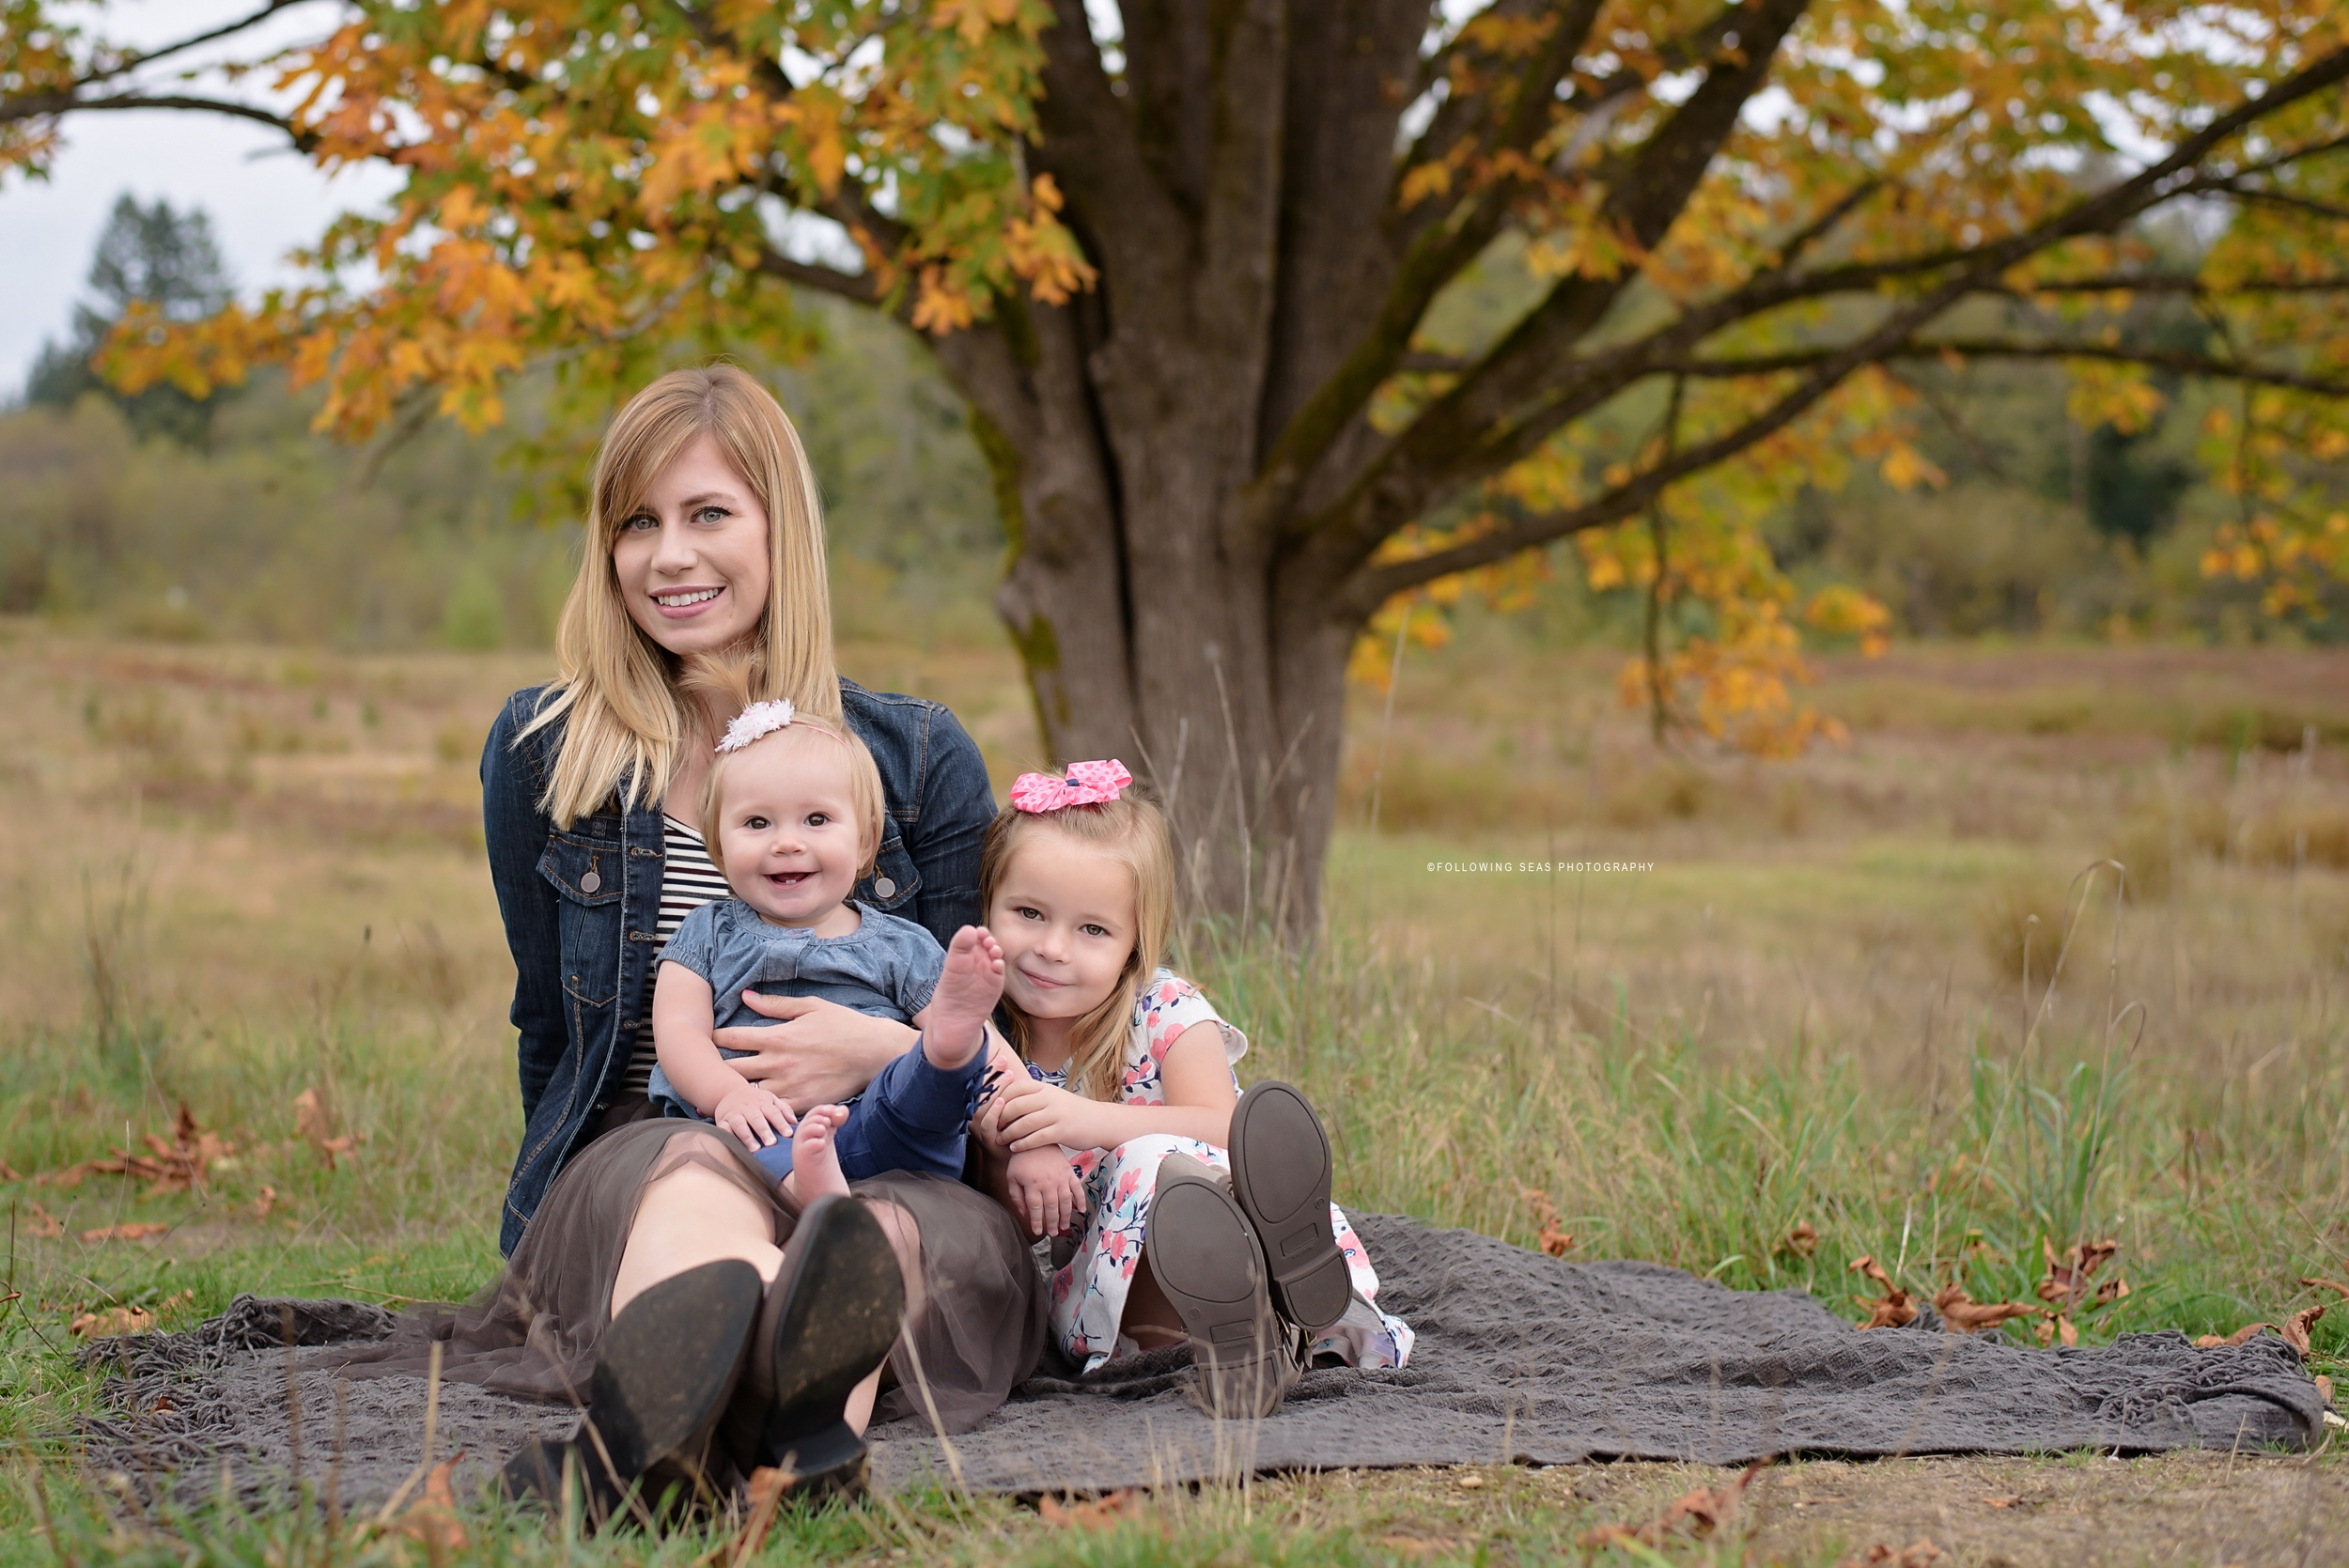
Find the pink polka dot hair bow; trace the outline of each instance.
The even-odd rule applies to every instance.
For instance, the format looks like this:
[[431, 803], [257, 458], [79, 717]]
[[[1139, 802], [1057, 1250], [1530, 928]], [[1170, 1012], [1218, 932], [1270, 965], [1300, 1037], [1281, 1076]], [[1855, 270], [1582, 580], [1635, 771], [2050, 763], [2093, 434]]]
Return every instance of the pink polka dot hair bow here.
[[1048, 813], [1072, 806], [1106, 803], [1117, 800], [1123, 789], [1133, 783], [1132, 777], [1121, 761], [1112, 759], [1081, 762], [1068, 767], [1066, 779], [1036, 772], [1023, 773], [1013, 783], [1009, 801], [1019, 811], [1036, 814]]

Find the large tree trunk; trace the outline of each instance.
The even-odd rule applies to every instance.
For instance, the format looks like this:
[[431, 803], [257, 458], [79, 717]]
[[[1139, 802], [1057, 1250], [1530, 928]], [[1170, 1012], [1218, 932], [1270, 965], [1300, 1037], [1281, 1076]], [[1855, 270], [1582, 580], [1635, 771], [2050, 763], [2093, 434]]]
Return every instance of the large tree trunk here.
[[[1242, 0], [1225, 11], [1178, 4], [1127, 6], [1130, 57], [1123, 93], [1112, 92], [1075, 4], [1051, 32], [1042, 134], [1029, 160], [1070, 193], [1070, 217], [1100, 273], [1100, 287], [1064, 308], [1008, 303], [995, 324], [937, 341], [941, 361], [976, 411], [1013, 548], [998, 606], [1023, 658], [1051, 762], [1117, 755], [1152, 785], [1171, 815], [1190, 910], [1310, 931], [1332, 816], [1346, 655], [1361, 613], [1330, 603], [1283, 602], [1278, 538], [1254, 493], [1266, 441], [1358, 330], [1348, 301], [1376, 295], [1383, 268], [1360, 243], [1391, 179], [1394, 114], [1318, 155], [1345, 165], [1352, 223], [1331, 223], [1327, 186], [1285, 142], [1291, 81], [1286, 41], [1293, 16], [1321, 9], [1275, 0]], [[1329, 235], [1296, 233], [1317, 221]]]

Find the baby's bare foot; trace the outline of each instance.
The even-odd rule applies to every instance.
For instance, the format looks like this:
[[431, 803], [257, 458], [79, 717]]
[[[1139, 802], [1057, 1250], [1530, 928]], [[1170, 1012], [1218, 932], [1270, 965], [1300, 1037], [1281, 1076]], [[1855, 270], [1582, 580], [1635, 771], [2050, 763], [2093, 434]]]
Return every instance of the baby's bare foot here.
[[925, 1017], [921, 1043], [926, 1058], [934, 1067], [950, 1071], [964, 1067], [985, 1044], [984, 1025], [1002, 995], [1005, 962], [999, 943], [984, 926], [966, 926], [957, 931], [947, 952], [944, 968]]
[[793, 1167], [788, 1178], [793, 1193], [803, 1204], [824, 1195], [847, 1196], [850, 1193], [834, 1146], [834, 1134], [849, 1116], [848, 1109], [839, 1105], [823, 1105], [813, 1109], [801, 1118], [793, 1137]]

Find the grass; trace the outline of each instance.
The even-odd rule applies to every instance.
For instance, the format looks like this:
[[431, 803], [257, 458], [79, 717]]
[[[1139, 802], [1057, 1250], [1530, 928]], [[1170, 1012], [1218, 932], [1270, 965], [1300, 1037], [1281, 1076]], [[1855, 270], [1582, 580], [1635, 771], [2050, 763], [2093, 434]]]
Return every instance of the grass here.
[[[2349, 1278], [2349, 883], [2321, 828], [2349, 812], [2349, 762], [2329, 739], [2349, 669], [2336, 655], [1926, 649], [1831, 672], [1818, 697], [1854, 721], [1857, 741], [1785, 766], [1655, 753], [1613, 703], [1603, 660], [1535, 659], [1475, 629], [1450, 651], [1408, 662], [1375, 782], [1383, 702], [1360, 695], [1319, 946], [1297, 957], [1201, 930], [1185, 961], [1254, 1042], [1249, 1072], [1303, 1082], [1333, 1124], [1344, 1201], [1534, 1242], [1549, 1219], [1580, 1257], [1652, 1257], [1746, 1288], [1804, 1287], [1860, 1317], [1849, 1259], [1869, 1253], [1921, 1296], [1955, 1278], [1979, 1300], [2033, 1300], [2043, 1244], [2114, 1236], [2132, 1293], [2077, 1323], [2085, 1343], [2151, 1327], [2221, 1333], [2319, 1300], [2300, 1278]], [[505, 956], [474, 825], [473, 758], [500, 700], [544, 671], [537, 655], [338, 656], [86, 640], [0, 624], [0, 1152], [11, 1220], [0, 1373], [15, 1483], [0, 1492], [0, 1559], [349, 1563], [446, 1556], [428, 1540], [362, 1537], [304, 1514], [140, 1523], [88, 1488], [62, 1437], [94, 1395], [69, 1358], [75, 1316], [130, 1306], [183, 1327], [245, 1290], [400, 1301], [459, 1297], [487, 1281], [515, 1122]], [[1156, 1498], [1089, 1529], [1002, 1500], [930, 1498], [791, 1514], [758, 1560], [1111, 1562], [1580, 1560], [1593, 1525], [1640, 1521], [1698, 1480], [1669, 1466], [1584, 1471], [1313, 1478]], [[1017, 674], [1000, 651], [848, 647], [844, 668], [954, 702], [1004, 780], [1034, 759]], [[173, 1132], [180, 1107], [235, 1148], [188, 1192], [108, 1172], [68, 1187], [39, 1177]], [[1830, 1529], [1794, 1506], [1755, 1537], [1669, 1546], [1673, 1560], [1729, 1560], [1747, 1548], [1826, 1564], [1902, 1515], [1898, 1488]], [[713, 1541], [579, 1543], [475, 1516], [463, 1561], [698, 1560]], [[2347, 1310], [2317, 1325], [2318, 1368], [2341, 1374]], [[2310, 716], [2203, 739], [2207, 713]], [[2082, 869], [2120, 849], [2135, 872], [2131, 897]], [[2102, 1503], [2185, 1459], [2115, 1467]], [[1987, 1485], [1980, 1467], [1921, 1470], [1957, 1489]], [[84, 1237], [139, 1223], [168, 1227], [139, 1241]], [[2337, 1461], [2309, 1483], [2341, 1509]]]

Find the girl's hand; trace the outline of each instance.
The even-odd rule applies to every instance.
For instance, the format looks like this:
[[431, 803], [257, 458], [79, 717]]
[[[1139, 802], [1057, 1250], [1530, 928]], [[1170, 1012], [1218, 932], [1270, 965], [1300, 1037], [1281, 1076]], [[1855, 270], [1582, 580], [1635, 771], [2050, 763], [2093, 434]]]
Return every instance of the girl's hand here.
[[1108, 1107], [1082, 1095], [1034, 1079], [1008, 1086], [998, 1094], [1000, 1131], [1007, 1145], [1015, 1154], [1061, 1144], [1075, 1149], [1106, 1148], [1118, 1141], [1100, 1113]]
[[1013, 1154], [1009, 1160], [1006, 1177], [1015, 1214], [1026, 1218], [1033, 1237], [1056, 1236], [1066, 1233], [1083, 1213], [1084, 1198], [1083, 1184], [1070, 1166], [1066, 1151], [1055, 1145]]
[[719, 1127], [734, 1134], [753, 1153], [792, 1135], [796, 1123], [791, 1109], [783, 1099], [759, 1085], [747, 1083], [722, 1097], [711, 1117]]
[[774, 996], [745, 990], [743, 1002], [760, 1015], [782, 1021], [782, 1026], [740, 1026], [711, 1031], [717, 1047], [755, 1053], [728, 1061], [727, 1065], [791, 1105], [845, 1102], [864, 1089], [882, 1067], [911, 1046], [916, 1033], [910, 1026], [863, 1014], [824, 999]]

